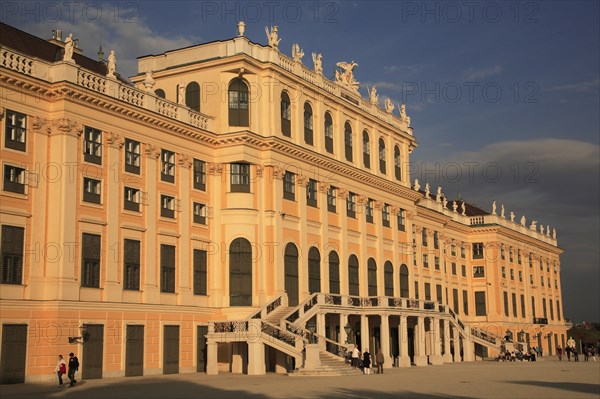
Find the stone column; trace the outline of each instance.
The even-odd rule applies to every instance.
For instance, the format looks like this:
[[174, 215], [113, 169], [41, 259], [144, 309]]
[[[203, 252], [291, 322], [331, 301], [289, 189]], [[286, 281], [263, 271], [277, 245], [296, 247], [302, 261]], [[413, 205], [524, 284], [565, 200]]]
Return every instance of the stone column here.
[[364, 349], [369, 347], [369, 326], [368, 317], [363, 314], [359, 317], [361, 317], [361, 324], [360, 322], [361, 328], [361, 347], [360, 345], [361, 354], [364, 350]]
[[287, 361], [286, 354], [280, 351], [276, 351], [276, 359], [275, 372], [278, 374], [286, 374], [287, 372]]
[[265, 349], [264, 345], [262, 341], [256, 342], [248, 342], [248, 375], [262, 375], [266, 374], [265, 359]]
[[425, 316], [417, 316], [418, 321], [415, 335], [416, 345], [417, 352], [414, 357], [414, 362], [416, 366], [426, 366], [428, 362], [427, 361], [427, 357], [425, 353]]
[[391, 367], [393, 363], [393, 360], [390, 354], [390, 338], [389, 319], [389, 315], [385, 314], [381, 315], [380, 333], [380, 337], [381, 349], [384, 356], [384, 363], [387, 367]]
[[454, 327], [452, 327], [453, 337], [454, 357], [454, 362], [461, 362], [462, 360], [460, 354], [460, 343], [459, 339], [458, 330]]
[[475, 350], [473, 341], [472, 341], [470, 336], [467, 336], [462, 339], [463, 343], [463, 347], [464, 361], [475, 361], [475, 355], [474, 350]]
[[452, 363], [453, 359], [452, 360], [452, 355], [450, 349], [451, 342], [450, 339], [450, 324], [449, 320], [445, 319], [443, 320], [444, 348], [444, 353], [442, 354], [443, 362], [446, 363]]
[[443, 360], [441, 354], [441, 345], [440, 324], [440, 320], [435, 317], [430, 318], [433, 333], [432, 354], [430, 357], [430, 361], [432, 365], [439, 365], [443, 364]]
[[326, 317], [325, 313], [320, 312], [316, 314], [316, 333], [324, 338], [326, 334]]
[[408, 352], [408, 329], [407, 316], [400, 315], [400, 322], [398, 327], [400, 356], [399, 359], [399, 367], [411, 367], [411, 361]]
[[243, 374], [243, 351], [242, 346], [246, 344], [243, 342], [233, 342], [232, 345], [232, 359], [231, 372], [234, 374]]
[[206, 375], [218, 375], [218, 343], [209, 341], [207, 343], [207, 358]]
[[348, 322], [348, 315], [344, 313], [339, 314], [340, 320], [340, 344], [345, 345], [347, 344], [348, 338], [346, 332], [344, 328]]

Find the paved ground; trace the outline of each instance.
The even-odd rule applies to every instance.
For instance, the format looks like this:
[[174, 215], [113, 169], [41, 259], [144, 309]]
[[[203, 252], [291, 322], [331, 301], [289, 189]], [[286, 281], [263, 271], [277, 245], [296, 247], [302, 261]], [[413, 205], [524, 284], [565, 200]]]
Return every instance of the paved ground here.
[[216, 398], [220, 399], [235, 398], [265, 399], [270, 398], [380, 398], [384, 399], [407, 398], [541, 398], [545, 399], [600, 398], [600, 362], [560, 362], [546, 358], [542, 361], [533, 363], [521, 362], [511, 363], [483, 362], [456, 364], [418, 368], [387, 369], [383, 375], [336, 377], [290, 377], [272, 374], [264, 376], [253, 376], [222, 374], [218, 376], [208, 376], [201, 374], [106, 379], [84, 381], [73, 388], [61, 388], [46, 384], [0, 385], [0, 395], [1, 399], [50, 398], [118, 399], [145, 398]]

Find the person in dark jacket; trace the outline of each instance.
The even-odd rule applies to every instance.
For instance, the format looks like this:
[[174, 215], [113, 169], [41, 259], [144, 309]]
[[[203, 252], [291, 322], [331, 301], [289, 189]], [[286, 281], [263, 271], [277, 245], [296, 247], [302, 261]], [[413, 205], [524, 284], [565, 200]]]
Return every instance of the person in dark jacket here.
[[368, 375], [371, 374], [371, 368], [370, 370], [371, 363], [371, 359], [369, 351], [368, 353], [368, 348], [366, 348], [363, 353], [363, 360], [364, 374]]
[[70, 352], [69, 356], [68, 369], [68, 377], [70, 381], [70, 387], [73, 387], [77, 382], [75, 379], [75, 374], [78, 370], [79, 366], [79, 362], [77, 357], [73, 355], [75, 354]]
[[381, 350], [382, 349], [379, 349], [376, 355], [377, 371], [378, 374], [383, 374], [383, 372], [384, 356]]

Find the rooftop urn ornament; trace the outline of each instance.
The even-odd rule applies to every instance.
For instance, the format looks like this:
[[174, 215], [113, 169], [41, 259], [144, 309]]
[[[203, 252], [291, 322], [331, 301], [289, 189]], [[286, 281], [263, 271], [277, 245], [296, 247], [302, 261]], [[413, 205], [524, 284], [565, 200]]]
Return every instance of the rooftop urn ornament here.
[[442, 192], [442, 191], [441, 187], [438, 186], [436, 194], [436, 202], [441, 202]]
[[425, 197], [426, 199], [430, 199], [430, 188], [429, 183], [426, 183], [425, 190]]
[[74, 60], [72, 59], [74, 48], [73, 50], [74, 46], [72, 35], [72, 33], [70, 33], [67, 37], [64, 42], [65, 46], [64, 47], [64, 52], [63, 61], [74, 63]]
[[145, 75], [145, 80], [144, 78], [143, 84], [147, 91], [151, 91], [155, 84], [155, 80], [154, 80], [152, 75], [152, 71], [147, 71]]
[[298, 62], [301, 63], [303, 58], [304, 54], [303, 50], [301, 49], [299, 44], [296, 43], [292, 45], [292, 57], [294, 61], [294, 62]]
[[385, 109], [385, 111], [389, 114], [391, 114], [395, 108], [390, 98], [386, 98], [384, 105]]
[[452, 206], [454, 214], [455, 213], [457, 213], [457, 211], [458, 205], [456, 201], [453, 201]]
[[107, 59], [107, 74], [106, 76], [110, 78], [115, 78], [116, 62], [116, 57], [114, 51], [115, 50], [111, 50], [109, 55]]
[[314, 70], [316, 74], [322, 75], [323, 74], [322, 61], [322, 55], [321, 53], [317, 54], [313, 52], [312, 54], [312, 58], [314, 66]]
[[446, 209], [447, 207], [448, 201], [446, 197], [445, 196], [444, 194], [442, 204], [443, 204], [443, 208]]
[[243, 21], [239, 21], [237, 25], [238, 32], [238, 36], [244, 36], [245, 30], [246, 25], [245, 24]]
[[495, 199], [492, 204], [492, 214], [494, 215], [498, 214], [496, 212], [497, 207]]
[[512, 210], [510, 213], [510, 218], [511, 222], [514, 222], [515, 216], [514, 212]]
[[461, 205], [461, 214], [462, 216], [466, 216], [466, 206], [464, 200]]
[[347, 87], [353, 90], [358, 91], [359, 83], [354, 78], [353, 69], [359, 65], [353, 61], [349, 63], [345, 62], [338, 62], [336, 65], [339, 69], [335, 71], [335, 78], [337, 82], [341, 83]]
[[265, 27], [265, 32], [267, 36], [268, 40], [268, 45], [278, 51], [279, 51], [278, 46], [281, 39], [278, 38], [278, 26], [274, 26], [269, 30], [268, 26]]
[[369, 100], [370, 104], [373, 105], [377, 106], [378, 104], [378, 100], [379, 96], [377, 95], [377, 91], [376, 86], [371, 86], [373, 87], [369, 90], [368, 88]]
[[419, 191], [421, 186], [420, 187], [419, 180], [417, 179], [415, 179], [414, 186], [415, 187], [413, 187], [415, 191]]
[[520, 220], [520, 224], [523, 226], [526, 226], [526, 219], [524, 215], [523, 215]]
[[503, 203], [501, 206], [501, 212], [500, 214], [501, 218], [505, 218], [505, 209]]

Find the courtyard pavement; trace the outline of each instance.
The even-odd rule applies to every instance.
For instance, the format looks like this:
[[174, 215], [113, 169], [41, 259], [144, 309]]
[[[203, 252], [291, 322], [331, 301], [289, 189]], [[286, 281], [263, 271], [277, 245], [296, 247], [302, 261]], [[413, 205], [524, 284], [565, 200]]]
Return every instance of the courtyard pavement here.
[[384, 399], [403, 398], [542, 398], [547, 399], [600, 398], [600, 362], [561, 362], [551, 358], [545, 358], [541, 361], [533, 363], [524, 362], [502, 363], [488, 361], [437, 366], [386, 369], [383, 375], [367, 375], [336, 377], [290, 377], [273, 374], [262, 376], [235, 375], [223, 373], [217, 376], [194, 374], [120, 378], [81, 381], [77, 386], [60, 388], [49, 383], [5, 385], [0, 385], [0, 397], [4, 399], [47, 398], [123, 399], [140, 398], [207, 398], [211, 399], [242, 398], [260, 399], [279, 398], [380, 398]]

